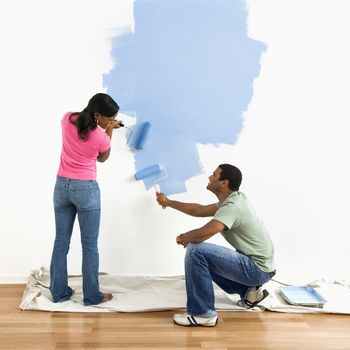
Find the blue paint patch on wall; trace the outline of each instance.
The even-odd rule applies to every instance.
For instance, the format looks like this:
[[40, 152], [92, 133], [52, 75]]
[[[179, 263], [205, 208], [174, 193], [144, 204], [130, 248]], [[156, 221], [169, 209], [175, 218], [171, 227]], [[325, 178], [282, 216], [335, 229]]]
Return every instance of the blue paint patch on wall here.
[[[195, 143], [221, 143], [234, 144], [243, 127], [243, 113], [247, 108], [253, 94], [253, 82], [260, 72], [260, 57], [266, 48], [265, 44], [251, 39], [247, 37], [247, 14], [244, 1], [237, 0], [135, 0], [134, 6], [135, 32], [125, 34], [114, 39], [112, 43], [112, 55], [115, 61], [115, 67], [110, 73], [104, 76], [104, 84], [109, 92], [118, 102], [123, 112], [135, 115], [137, 122], [149, 121], [152, 123], [151, 144], [135, 154], [135, 169], [139, 170], [150, 165], [160, 163], [166, 167], [169, 177], [160, 183], [161, 190], [168, 194], [186, 192], [185, 181], [203, 171]], [[151, 185], [146, 183], [147, 188]]]

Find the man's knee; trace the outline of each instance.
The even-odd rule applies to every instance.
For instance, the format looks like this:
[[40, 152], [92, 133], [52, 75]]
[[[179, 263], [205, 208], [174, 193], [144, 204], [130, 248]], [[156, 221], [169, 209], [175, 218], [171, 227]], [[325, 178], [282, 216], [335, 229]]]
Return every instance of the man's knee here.
[[188, 256], [200, 253], [202, 252], [206, 245], [206, 243], [202, 242], [200, 243], [189, 243], [187, 246], [186, 251], [186, 255]]
[[203, 242], [197, 243], [190, 243], [192, 242], [188, 243], [187, 248], [187, 249], [191, 250], [195, 250], [200, 249], [200, 248], [203, 244]]

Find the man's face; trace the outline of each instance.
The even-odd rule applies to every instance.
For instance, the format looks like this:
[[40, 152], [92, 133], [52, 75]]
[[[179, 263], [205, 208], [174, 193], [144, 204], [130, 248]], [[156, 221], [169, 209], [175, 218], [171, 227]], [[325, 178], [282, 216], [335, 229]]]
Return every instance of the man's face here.
[[222, 169], [218, 167], [213, 173], [213, 174], [209, 176], [209, 182], [207, 186], [207, 189], [214, 193], [217, 193], [221, 186], [221, 182], [219, 180], [222, 170]]

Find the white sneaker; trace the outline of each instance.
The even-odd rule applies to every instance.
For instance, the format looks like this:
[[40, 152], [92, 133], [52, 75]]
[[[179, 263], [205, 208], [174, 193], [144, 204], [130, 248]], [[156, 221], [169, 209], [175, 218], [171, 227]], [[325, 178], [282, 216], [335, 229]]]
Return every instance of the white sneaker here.
[[185, 326], [193, 326], [191, 327], [198, 326], [212, 327], [215, 326], [218, 322], [218, 316], [216, 315], [211, 317], [207, 317], [193, 316], [187, 313], [183, 313], [185, 314], [175, 314], [173, 317], [174, 323], [178, 325]]
[[237, 302], [238, 307], [239, 306], [247, 309], [255, 307], [257, 305], [269, 295], [268, 291], [266, 289], [262, 289], [262, 287], [256, 288], [258, 287], [251, 287], [246, 293], [243, 299], [242, 299]]

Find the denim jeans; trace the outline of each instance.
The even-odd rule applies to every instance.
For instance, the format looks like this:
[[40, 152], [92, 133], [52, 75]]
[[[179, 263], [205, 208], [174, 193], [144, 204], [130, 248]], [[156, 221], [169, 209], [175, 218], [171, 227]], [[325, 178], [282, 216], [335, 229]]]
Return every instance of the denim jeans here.
[[232, 249], [208, 243], [197, 243], [192, 243], [188, 244], [185, 258], [185, 272], [187, 299], [187, 312], [192, 315], [197, 316], [201, 315], [207, 317], [216, 315], [213, 285], [213, 281], [226, 292], [230, 294], [239, 294], [242, 298], [251, 286], [259, 286], [267, 282], [273, 275], [274, 273], [264, 272], [259, 269], [251, 258]]
[[75, 180], [59, 176], [57, 176], [54, 192], [54, 203], [56, 230], [56, 234], [51, 261], [50, 270], [51, 279], [50, 284], [50, 289], [54, 302], [58, 302], [68, 300], [72, 294], [72, 289], [68, 286], [67, 267], [67, 259], [74, 222], [77, 214], [80, 228], [82, 249], [82, 268], [83, 284], [84, 304], [89, 305], [98, 304], [103, 300], [104, 294], [100, 292], [98, 279], [99, 261], [97, 242], [99, 233], [100, 217], [100, 193], [98, 183], [94, 180]]

